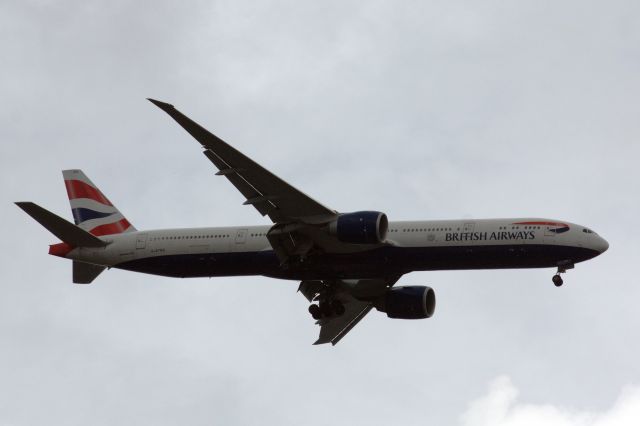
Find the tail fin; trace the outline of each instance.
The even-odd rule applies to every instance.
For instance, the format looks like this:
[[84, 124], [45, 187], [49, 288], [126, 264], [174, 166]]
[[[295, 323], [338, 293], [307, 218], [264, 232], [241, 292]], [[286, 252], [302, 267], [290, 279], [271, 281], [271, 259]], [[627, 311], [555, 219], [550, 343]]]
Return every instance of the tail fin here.
[[135, 231], [136, 229], [91, 181], [81, 170], [74, 169], [62, 171], [71, 207], [72, 212], [76, 225], [95, 236], [109, 235]]

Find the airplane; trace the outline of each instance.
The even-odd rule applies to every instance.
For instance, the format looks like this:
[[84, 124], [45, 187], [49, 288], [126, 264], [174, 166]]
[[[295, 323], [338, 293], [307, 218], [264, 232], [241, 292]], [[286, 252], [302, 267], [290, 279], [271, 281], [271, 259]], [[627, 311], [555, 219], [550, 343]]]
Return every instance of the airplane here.
[[309, 312], [321, 329], [316, 344], [336, 344], [373, 308], [395, 319], [423, 319], [433, 316], [436, 302], [434, 290], [427, 286], [394, 286], [402, 276], [414, 271], [524, 268], [558, 268], [551, 281], [558, 287], [564, 284], [561, 275], [576, 264], [597, 257], [609, 248], [607, 241], [589, 228], [565, 221], [539, 218], [480, 219], [390, 222], [385, 213], [367, 210], [345, 213], [328, 208], [281, 179], [186, 116], [170, 104], [148, 98], [172, 118], [202, 145], [203, 153], [217, 169], [216, 175], [226, 177], [245, 198], [244, 205], [249, 205], [272, 221], [273, 225], [149, 230], [138, 231], [81, 170], [64, 170], [63, 175], [75, 225], [32, 202], [16, 202], [19, 207], [62, 241], [49, 247], [49, 254], [73, 260], [73, 283], [89, 284], [108, 267], [163, 276], [184, 278], [193, 277], [260, 276], [299, 281], [298, 291], [309, 301]]

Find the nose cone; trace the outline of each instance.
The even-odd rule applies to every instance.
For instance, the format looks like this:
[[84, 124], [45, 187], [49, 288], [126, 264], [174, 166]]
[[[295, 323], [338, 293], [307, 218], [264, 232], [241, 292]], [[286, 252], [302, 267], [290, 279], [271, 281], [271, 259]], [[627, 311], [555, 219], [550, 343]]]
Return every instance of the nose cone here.
[[601, 254], [605, 252], [609, 247], [609, 245], [607, 241], [603, 238], [599, 236], [598, 236], [596, 242], [595, 240], [594, 248]]

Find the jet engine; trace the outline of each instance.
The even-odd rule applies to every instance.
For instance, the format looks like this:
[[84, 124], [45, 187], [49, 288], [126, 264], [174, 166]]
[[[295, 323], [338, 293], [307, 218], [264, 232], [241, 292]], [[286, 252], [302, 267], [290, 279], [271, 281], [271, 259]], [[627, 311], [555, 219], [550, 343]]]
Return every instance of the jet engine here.
[[342, 242], [358, 244], [375, 244], [385, 242], [388, 229], [388, 221], [387, 217], [384, 213], [373, 211], [361, 211], [357, 212], [341, 214], [337, 219], [329, 225], [329, 233], [337, 237]]
[[389, 318], [408, 319], [419, 319], [428, 318], [432, 316], [434, 312], [436, 303], [434, 289], [424, 286], [405, 286], [403, 287], [397, 287], [389, 289], [376, 305], [378, 310], [386, 313]]

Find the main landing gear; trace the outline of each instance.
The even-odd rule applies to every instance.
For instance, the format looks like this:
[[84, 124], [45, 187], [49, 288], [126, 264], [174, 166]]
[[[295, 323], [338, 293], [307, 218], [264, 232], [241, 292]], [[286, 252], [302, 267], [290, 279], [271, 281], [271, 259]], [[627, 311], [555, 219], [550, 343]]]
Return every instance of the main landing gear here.
[[321, 300], [318, 305], [314, 304], [310, 305], [308, 309], [310, 313], [314, 319], [319, 320], [324, 317], [339, 316], [343, 315], [345, 312], [345, 307], [341, 302], [337, 300], [329, 301], [325, 300]]
[[326, 318], [332, 318], [342, 316], [346, 310], [343, 300], [343, 292], [346, 290], [340, 286], [345, 285], [339, 280], [328, 280], [324, 281], [318, 280], [310, 280], [306, 281], [302, 281], [299, 288], [308, 301], [312, 303], [308, 308], [308, 311], [315, 320], [320, 320]]
[[322, 319], [322, 312], [319, 306], [320, 305], [312, 304], [311, 304], [308, 309], [310, 314], [311, 314], [314, 319], [319, 320], [321, 317]]

